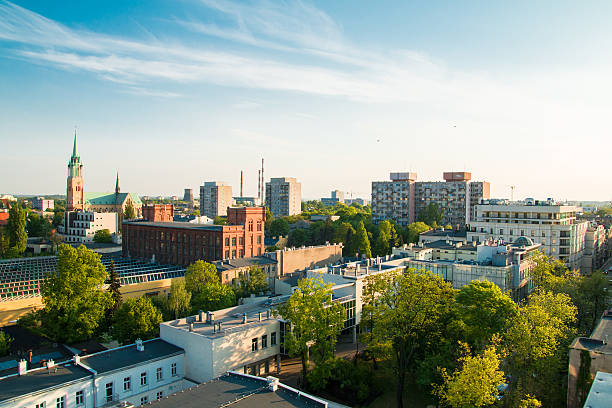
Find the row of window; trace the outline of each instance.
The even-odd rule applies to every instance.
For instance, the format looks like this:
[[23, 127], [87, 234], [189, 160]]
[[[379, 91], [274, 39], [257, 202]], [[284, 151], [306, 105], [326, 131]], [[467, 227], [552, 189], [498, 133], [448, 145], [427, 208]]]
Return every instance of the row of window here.
[[[258, 351], [260, 347], [259, 348], [260, 343], [258, 337], [256, 337], [252, 339], [252, 350], [253, 352]], [[268, 347], [268, 336], [266, 335], [262, 335], [261, 340], [261, 349], [264, 349]], [[270, 346], [275, 346], [277, 343], [277, 337], [276, 332], [272, 332], [270, 336]]]

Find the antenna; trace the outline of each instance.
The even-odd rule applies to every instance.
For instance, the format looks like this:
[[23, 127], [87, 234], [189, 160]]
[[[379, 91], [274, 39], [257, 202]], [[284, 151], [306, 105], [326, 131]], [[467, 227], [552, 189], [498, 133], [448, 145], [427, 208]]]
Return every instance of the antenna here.
[[510, 201], [514, 201], [513, 198], [514, 194], [514, 190], [516, 186], [512, 185], [509, 186], [511, 190], [511, 196]]

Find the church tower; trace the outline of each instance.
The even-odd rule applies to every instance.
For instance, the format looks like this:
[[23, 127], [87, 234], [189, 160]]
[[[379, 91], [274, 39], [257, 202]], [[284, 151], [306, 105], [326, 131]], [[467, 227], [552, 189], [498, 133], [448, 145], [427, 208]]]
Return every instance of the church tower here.
[[82, 170], [83, 170], [83, 165], [81, 164], [79, 155], [78, 154], [76, 129], [75, 131], [72, 155], [68, 164], [67, 186], [66, 211], [85, 210], [84, 197], [84, 182]]

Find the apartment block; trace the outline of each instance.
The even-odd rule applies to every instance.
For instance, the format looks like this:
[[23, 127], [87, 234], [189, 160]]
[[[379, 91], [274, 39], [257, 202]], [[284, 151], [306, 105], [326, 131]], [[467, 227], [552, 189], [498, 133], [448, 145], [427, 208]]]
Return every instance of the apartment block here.
[[565, 262], [571, 269], [578, 269], [582, 266], [588, 222], [576, 220], [576, 215], [580, 208], [575, 206], [557, 204], [551, 199], [542, 202], [532, 199], [528, 199], [523, 202], [510, 202], [506, 200], [492, 200], [476, 206], [476, 219], [470, 223], [470, 228], [467, 234], [467, 240], [481, 242], [491, 239], [511, 242], [522, 236], [530, 238], [534, 243], [541, 243], [543, 252], [547, 255]]
[[271, 178], [269, 182], [266, 183], [266, 190], [265, 199], [266, 205], [272, 212], [275, 217], [288, 216], [299, 214], [301, 213], [301, 184], [295, 178], [285, 177], [280, 178]]
[[443, 172], [443, 181], [433, 181], [417, 182], [417, 173], [390, 173], [390, 181], [380, 181], [372, 182], [372, 208], [373, 220], [377, 222], [388, 219], [394, 220], [401, 225], [406, 225], [415, 221], [420, 213], [432, 203], [437, 204], [444, 212], [443, 223], [459, 227], [469, 224], [474, 215], [475, 205], [479, 203], [481, 199], [488, 199], [490, 194], [490, 184], [486, 182], [471, 182], [471, 172]]
[[607, 252], [610, 230], [607, 230], [603, 225], [599, 225], [595, 223], [589, 223], [585, 237], [585, 247], [581, 271], [584, 274], [589, 274], [603, 266], [607, 258]]
[[64, 219], [62, 224], [58, 226], [57, 232], [65, 243], [77, 243], [92, 242], [96, 231], [107, 229], [112, 234], [116, 233], [118, 224], [117, 213], [111, 212], [106, 213], [85, 211], [66, 211], [64, 214]]
[[232, 191], [232, 187], [226, 183], [213, 181], [211, 182], [205, 182], [203, 186], [200, 187], [200, 214], [212, 218], [219, 216], [227, 216], [227, 208], [233, 205]]
[[32, 204], [33, 208], [45, 212], [43, 211], [51, 210], [51, 212], [54, 208], [54, 200], [50, 199], [46, 199], [43, 197], [37, 197], [32, 200]]
[[333, 190], [330, 197], [327, 197], [321, 198], [321, 202], [325, 205], [328, 206], [333, 206], [338, 203], [344, 203], [344, 192], [343, 192], [339, 190]]

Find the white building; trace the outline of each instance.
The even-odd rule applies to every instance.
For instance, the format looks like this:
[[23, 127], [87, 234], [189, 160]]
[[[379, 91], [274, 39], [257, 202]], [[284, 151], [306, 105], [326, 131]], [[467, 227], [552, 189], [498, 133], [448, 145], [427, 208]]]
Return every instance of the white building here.
[[33, 208], [44, 212], [50, 209], [52, 211], [54, 208], [54, 200], [50, 199], [46, 199], [43, 197], [35, 197], [32, 201]]
[[64, 214], [64, 220], [62, 225], [58, 226], [58, 233], [65, 243], [77, 243], [92, 242], [96, 231], [107, 229], [112, 234], [117, 233], [118, 229], [117, 213], [112, 212], [106, 213], [83, 211], [66, 211]]
[[211, 181], [213, 182], [205, 182], [204, 185], [200, 187], [200, 214], [213, 219], [217, 216], [227, 216], [227, 207], [233, 206], [232, 187], [224, 182]]
[[489, 239], [512, 242], [521, 236], [529, 237], [535, 243], [541, 243], [543, 252], [547, 255], [566, 262], [569, 267], [575, 269], [580, 268], [585, 247], [585, 238], [589, 222], [576, 220], [576, 214], [580, 208], [575, 206], [556, 204], [550, 199], [540, 202], [532, 199], [528, 199], [523, 202], [502, 202], [498, 204], [485, 203], [476, 206], [476, 220], [471, 222], [467, 237], [467, 242], [473, 241], [482, 242]]
[[0, 407], [65, 408], [86, 408], [118, 406], [122, 401], [138, 406], [195, 385], [193, 382], [184, 379], [184, 351], [180, 348], [159, 339], [154, 339], [109, 350], [82, 357], [76, 356], [70, 361], [55, 364], [52, 359], [47, 363], [47, 367], [27, 370], [25, 359], [20, 362], [16, 373], [0, 378]]
[[281, 178], [271, 178], [269, 182], [266, 183], [266, 188], [265, 199], [266, 205], [272, 212], [275, 217], [288, 216], [299, 214], [301, 213], [301, 184], [295, 178], [287, 177], [283, 177]]

